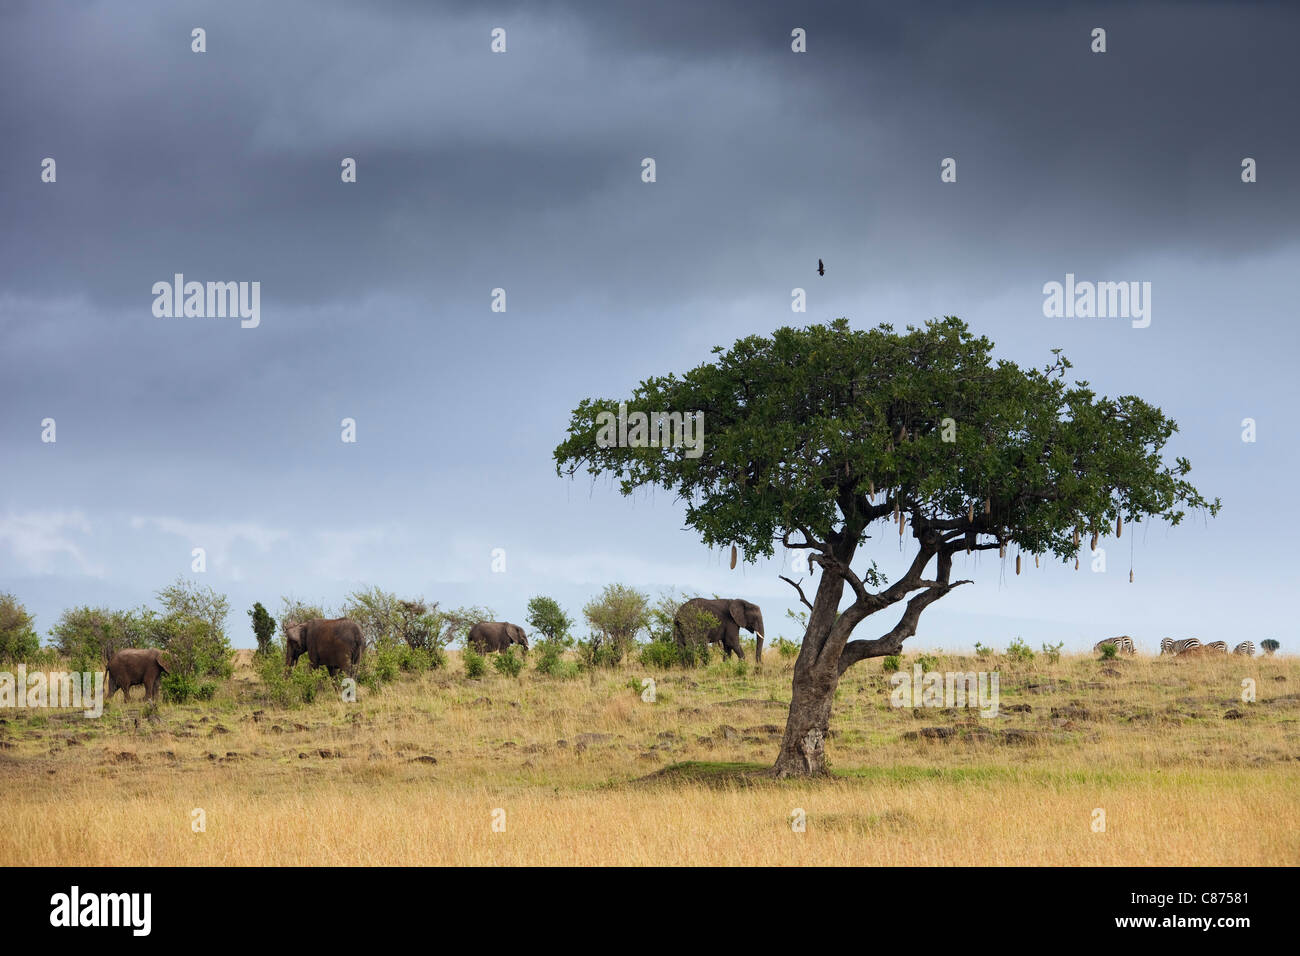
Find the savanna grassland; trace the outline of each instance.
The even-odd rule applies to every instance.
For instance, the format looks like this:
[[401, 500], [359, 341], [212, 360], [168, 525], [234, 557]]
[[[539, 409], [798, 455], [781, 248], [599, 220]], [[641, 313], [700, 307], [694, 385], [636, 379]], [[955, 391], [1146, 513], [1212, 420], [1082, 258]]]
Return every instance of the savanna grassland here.
[[[403, 678], [350, 704], [333, 697], [288, 709], [267, 704], [246, 651], [238, 653], [235, 674], [209, 702], [179, 705], [116, 700], [97, 721], [73, 712], [0, 712], [0, 865], [547, 864], [1016, 864], [1247, 865], [1300, 863], [1300, 660], [1293, 657], [1098, 661], [1087, 655], [1020, 663], [941, 655], [938, 670], [999, 670], [1000, 715], [986, 720], [969, 711], [892, 708], [880, 660], [850, 669], [839, 686], [827, 749], [835, 776], [819, 781], [773, 781], [760, 775], [776, 754], [789, 700], [792, 660], [769, 654], [759, 675], [718, 661], [700, 670], [655, 673], [656, 701], [641, 700], [640, 679], [652, 673], [633, 663], [564, 680], [534, 673], [468, 680], [454, 651], [448, 668]], [[1257, 681], [1258, 701], [1241, 702], [1242, 679]], [[1093, 832], [1097, 809], [1105, 811], [1105, 832]], [[806, 815], [803, 833], [791, 826], [797, 808]], [[195, 809], [202, 809], [206, 829], [194, 833]]]

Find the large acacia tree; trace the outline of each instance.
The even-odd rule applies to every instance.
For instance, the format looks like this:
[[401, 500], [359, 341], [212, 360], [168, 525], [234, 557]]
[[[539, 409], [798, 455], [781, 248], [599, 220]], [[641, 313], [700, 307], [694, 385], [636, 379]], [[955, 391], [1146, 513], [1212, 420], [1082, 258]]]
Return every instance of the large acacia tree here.
[[[954, 556], [987, 550], [1075, 561], [1094, 536], [1122, 534], [1122, 526], [1157, 517], [1177, 525], [1189, 507], [1218, 512], [1185, 478], [1191, 465], [1184, 457], [1167, 464], [1160, 453], [1178, 426], [1158, 409], [1134, 396], [1100, 397], [1084, 382], [1066, 383], [1069, 362], [1056, 349], [1043, 369], [1026, 369], [992, 357], [992, 343], [952, 316], [899, 334], [890, 325], [855, 331], [846, 320], [740, 339], [731, 349], [714, 348], [715, 359], [686, 373], [646, 379], [625, 402], [629, 411], [704, 413], [703, 452], [685, 447], [601, 447], [598, 414], [617, 411], [619, 401], [585, 399], [573, 413], [566, 440], [554, 451], [559, 474], [613, 475], [625, 495], [648, 485], [673, 490], [685, 504], [687, 524], [710, 546], [740, 545], [747, 561], [774, 554], [774, 545], [806, 551], [813, 582], [786, 578], [810, 613], [795, 668], [789, 717], [774, 771], [777, 776], [826, 774], [824, 743], [835, 689], [844, 670], [863, 659], [898, 653], [926, 608], [968, 580], [952, 580]], [[872, 531], [909, 537], [916, 554], [903, 575], [890, 583], [874, 564], [854, 569], [856, 551]], [[860, 622], [892, 608], [888, 623], [873, 629], [870, 639], [849, 640]]]

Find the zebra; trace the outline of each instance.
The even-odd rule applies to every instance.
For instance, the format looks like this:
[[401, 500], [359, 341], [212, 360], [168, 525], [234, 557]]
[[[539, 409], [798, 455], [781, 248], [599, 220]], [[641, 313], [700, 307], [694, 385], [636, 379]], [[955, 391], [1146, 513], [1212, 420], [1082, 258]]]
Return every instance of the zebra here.
[[1203, 645], [1207, 652], [1227, 654], [1228, 652], [1228, 648], [1226, 642], [1222, 641], [1217, 641]]
[[1130, 637], [1126, 636], [1118, 636], [1099, 641], [1093, 648], [1093, 653], [1101, 653], [1104, 647], [1110, 645], [1114, 645], [1117, 652], [1123, 653], [1129, 655], [1135, 655], [1135, 647]]
[[1232, 653], [1236, 655], [1253, 656], [1255, 652], [1255, 644], [1251, 641], [1245, 641], [1240, 643], [1234, 648]]
[[1201, 646], [1201, 642], [1198, 639], [1192, 638], [1176, 641], [1171, 638], [1166, 638], [1161, 641], [1161, 655], [1168, 653], [1176, 655]]

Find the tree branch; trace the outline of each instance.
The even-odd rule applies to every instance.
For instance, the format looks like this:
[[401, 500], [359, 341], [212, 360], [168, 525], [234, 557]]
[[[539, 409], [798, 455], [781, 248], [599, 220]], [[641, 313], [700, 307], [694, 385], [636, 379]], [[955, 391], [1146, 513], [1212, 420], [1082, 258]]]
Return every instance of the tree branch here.
[[813, 606], [806, 597], [799, 583], [783, 575], [779, 575], [780, 579], [788, 583], [795, 588], [799, 595], [800, 601], [812, 612]]

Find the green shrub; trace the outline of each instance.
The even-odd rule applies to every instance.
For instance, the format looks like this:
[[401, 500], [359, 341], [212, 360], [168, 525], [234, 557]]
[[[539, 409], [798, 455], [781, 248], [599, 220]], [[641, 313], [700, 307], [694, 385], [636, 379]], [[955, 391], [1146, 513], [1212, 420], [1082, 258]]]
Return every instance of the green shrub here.
[[975, 644], [975, 653], [978, 658], [985, 659], [993, 657], [995, 653], [994, 648], [983, 645], [982, 643], [977, 641]]
[[776, 649], [780, 658], [787, 659], [797, 657], [801, 643], [788, 640], [783, 637], [779, 637], [776, 645]]
[[890, 674], [898, 672], [902, 669], [902, 656], [897, 654], [885, 656], [882, 660], [882, 669], [884, 673]]
[[[282, 658], [277, 658], [271, 654], [255, 655], [254, 664], [262, 683], [265, 695], [273, 702], [281, 706], [290, 707], [313, 702], [322, 690], [333, 691], [333, 682], [326, 668], [312, 669], [307, 655], [300, 657], [292, 670], [285, 668]], [[201, 696], [205, 692], [202, 685], [196, 689], [197, 699], [209, 699]], [[358, 671], [358, 683], [362, 683], [360, 671]], [[217, 685], [211, 684], [213, 694]]]
[[544, 675], [555, 676], [561, 668], [562, 660], [562, 647], [555, 641], [545, 638], [535, 643], [533, 657], [536, 671]]
[[[605, 587], [601, 595], [584, 606], [583, 612], [594, 631], [591, 640], [595, 644], [592, 655], [592, 666], [613, 666], [600, 662], [612, 660], [616, 665], [631, 648], [640, 632], [649, 628], [653, 623], [648, 596], [632, 587], [621, 584], [612, 584]], [[616, 650], [604, 652], [603, 657], [595, 651], [607, 646]]]
[[588, 669], [604, 667], [611, 668], [618, 666], [623, 657], [624, 647], [620, 642], [604, 641], [600, 635], [592, 635], [588, 641], [579, 641], [577, 645], [578, 653], [583, 665]]
[[576, 676], [582, 668], [577, 661], [563, 659], [563, 648], [553, 641], [543, 639], [534, 646], [535, 668], [537, 672], [551, 677], [567, 679]]
[[919, 654], [916, 662], [921, 666], [923, 672], [927, 672], [937, 670], [940, 662], [938, 657], [930, 654]]
[[663, 670], [670, 668], [680, 663], [680, 658], [676, 644], [670, 641], [656, 640], [642, 646], [639, 655], [639, 662], [646, 667]]
[[1064, 642], [1060, 642], [1054, 645], [1050, 645], [1044, 642], [1041, 646], [1043, 654], [1050, 663], [1054, 664], [1059, 662], [1061, 655], [1061, 651]]
[[498, 673], [511, 677], [518, 677], [524, 668], [524, 662], [521, 656], [517, 655], [513, 646], [498, 652], [492, 664]]
[[555, 600], [546, 596], [536, 596], [528, 601], [525, 621], [532, 630], [543, 635], [543, 640], [565, 648], [573, 643], [570, 633], [574, 623]]
[[291, 685], [297, 693], [297, 698], [304, 703], [313, 703], [322, 690], [326, 690], [332, 686], [332, 680], [326, 668], [322, 667], [313, 669], [308, 658], [304, 655], [298, 661], [289, 676]]
[[[1118, 646], [1113, 643], [1109, 643], [1102, 646], [1100, 653], [1100, 659], [1104, 661], [1112, 661], [1117, 659], [1118, 655]], [[1047, 652], [1047, 645], [1044, 645], [1044, 652]]]
[[487, 659], [468, 645], [463, 649], [462, 658], [467, 678], [472, 679], [480, 679], [486, 674], [487, 666]]
[[53, 648], [68, 662], [70, 669], [78, 671], [102, 671], [106, 662], [117, 649], [128, 647], [160, 647], [156, 628], [153, 623], [157, 616], [153, 611], [142, 609], [138, 612], [116, 611], [102, 607], [79, 606], [65, 609], [50, 632]]
[[33, 627], [34, 619], [13, 594], [0, 592], [0, 662], [25, 662], [39, 655], [40, 647], [40, 639]]
[[1021, 638], [1017, 637], [1007, 648], [1006, 657], [1013, 662], [1027, 663], [1032, 661], [1035, 656], [1033, 651], [1025, 644]]
[[176, 582], [156, 592], [156, 597], [165, 612], [159, 616], [150, 611], [143, 612], [145, 626], [153, 630], [156, 645], [168, 651], [176, 671], [228, 679], [234, 670], [231, 661], [232, 649], [223, 627], [229, 612], [229, 601], [225, 595], [179, 577]]
[[1265, 655], [1270, 656], [1274, 655], [1280, 648], [1280, 642], [1272, 638], [1261, 640], [1260, 645], [1261, 649]]
[[175, 703], [185, 703], [197, 697], [199, 688], [199, 681], [193, 674], [184, 672], [165, 674], [161, 680], [160, 685], [163, 698], [168, 701]]
[[254, 607], [247, 612], [254, 632], [258, 652], [265, 654], [272, 644], [274, 640], [276, 621], [259, 602], [255, 602]]
[[374, 649], [370, 656], [371, 660], [369, 671], [373, 674], [374, 680], [380, 684], [389, 683], [397, 679], [401, 671], [406, 649], [390, 641], [387, 641]]

